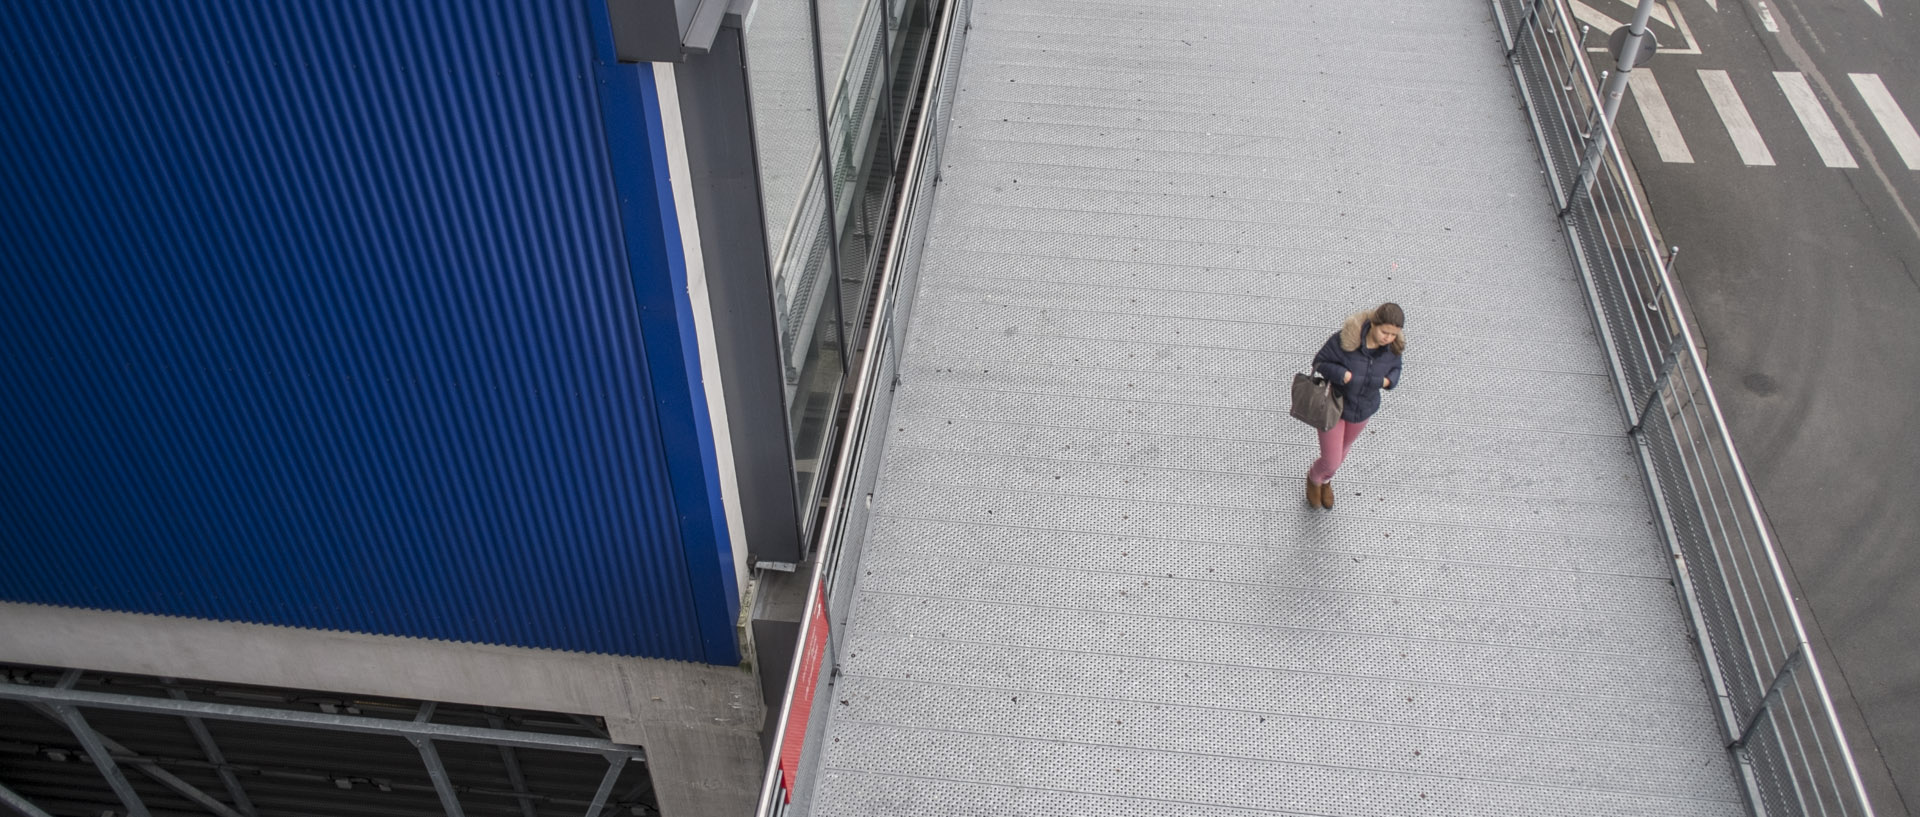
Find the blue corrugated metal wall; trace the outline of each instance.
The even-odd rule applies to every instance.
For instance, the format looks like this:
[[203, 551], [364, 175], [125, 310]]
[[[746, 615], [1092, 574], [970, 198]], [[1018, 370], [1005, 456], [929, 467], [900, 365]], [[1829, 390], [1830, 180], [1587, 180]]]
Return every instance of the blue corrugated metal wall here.
[[634, 268], [613, 165], [604, 115], [645, 103], [605, 99], [593, 8], [583, 1], [342, 3], [325, 1], [62, 2], [13, 6], [0, 26], [0, 333], [0, 553], [0, 597], [22, 601], [731, 664], [731, 606], [714, 598], [713, 534], [691, 546], [681, 537], [660, 412], [689, 396], [654, 394], [635, 282], [667, 271]]

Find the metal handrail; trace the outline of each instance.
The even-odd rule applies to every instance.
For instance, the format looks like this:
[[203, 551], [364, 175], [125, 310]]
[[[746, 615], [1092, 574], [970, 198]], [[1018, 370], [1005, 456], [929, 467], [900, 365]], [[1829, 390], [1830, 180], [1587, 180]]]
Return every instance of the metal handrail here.
[[[1576, 40], [1566, 0], [1492, 0], [1509, 58], [1534, 124], [1555, 200], [1569, 234], [1633, 436], [1639, 442], [1651, 492], [1673, 549], [1683, 602], [1695, 628], [1735, 759], [1754, 813], [1768, 813], [1764, 789], [1792, 793], [1802, 813], [1874, 813], [1810, 642], [1760, 506], [1700, 356], [1692, 327], [1677, 309], [1659, 316], [1670, 332], [1652, 333], [1652, 316], [1677, 290], [1638, 189], [1616, 139], [1615, 122], [1600, 112], [1599, 90], [1585, 56], [1585, 32]], [[1717, 580], [1725, 589], [1725, 607], [1735, 621], [1731, 633], [1748, 665], [1761, 688], [1739, 690], [1759, 699], [1743, 714], [1719, 666], [1715, 638], [1700, 606], [1703, 594], [1695, 579]], [[1663, 470], [1647, 451], [1647, 420], [1666, 419], [1679, 468]], [[1802, 767], [1777, 773], [1757, 766], [1749, 752], [1769, 720], [1782, 762], [1798, 760]], [[1633, 311], [1629, 338], [1610, 331], [1600, 284], [1617, 284], [1625, 309]], [[1707, 539], [1705, 559], [1684, 560], [1685, 547], [1673, 524], [1677, 515], [1691, 512]], [[1793, 714], [1782, 707], [1789, 685], [1797, 692], [1817, 757], [1825, 766], [1824, 787]], [[1607, 250], [1605, 259], [1589, 259], [1580, 247], [1582, 224], [1570, 217], [1582, 203], [1592, 210], [1595, 243]], [[1584, 157], [1568, 186], [1560, 180], [1550, 139]], [[1733, 557], [1736, 538], [1753, 577], [1729, 576], [1720, 548]], [[1687, 488], [1694, 500], [1690, 509], [1664, 495], [1662, 475]], [[1536, 99], [1527, 82], [1526, 68], [1538, 69], [1551, 99]], [[1584, 129], [1568, 109], [1568, 101], [1594, 111], [1594, 127]], [[1635, 395], [1627, 366], [1638, 357], [1633, 374], [1652, 377], [1644, 395]], [[1508, 26], [1507, 2], [1522, 2], [1525, 13], [1517, 28]], [[1804, 670], [1812, 680], [1817, 703], [1810, 703], [1795, 674]], [[1610, 213], [1631, 216], [1624, 228], [1608, 229]], [[1746, 529], [1751, 528], [1767, 567], [1761, 569]], [[1552, 64], [1546, 51], [1560, 51], [1571, 66]], [[1547, 122], [1541, 105], [1553, 104], [1558, 123]], [[1845, 783], [1836, 778], [1832, 755], [1845, 767]], [[1778, 608], [1784, 608], [1790, 636], [1779, 627]], [[1776, 642], [1764, 644], [1763, 615]], [[1622, 256], [1646, 258], [1643, 264], [1620, 263]], [[1789, 757], [1788, 732], [1801, 756]], [[1654, 292], [1642, 290], [1643, 274]]]
[[941, 76], [958, 0], [943, 0], [932, 38], [931, 72], [923, 82], [914, 142], [905, 157], [904, 173], [897, 189], [902, 206], [895, 217], [894, 229], [875, 275], [878, 279], [874, 296], [880, 306], [866, 334], [863, 357], [854, 382], [849, 419], [836, 453], [825, 513], [812, 538], [813, 561], [794, 656], [773, 727], [771, 747], [755, 809], [755, 817], [770, 817], [782, 800], [781, 756], [803, 664], [802, 654], [812, 634], [814, 611], [822, 600], [825, 567], [836, 560], [840, 550], [846, 509], [862, 437], [870, 420], [877, 367], [882, 357], [882, 341], [890, 327], [896, 288], [895, 263], [901, 258], [914, 196], [921, 181], [921, 156], [931, 137]]

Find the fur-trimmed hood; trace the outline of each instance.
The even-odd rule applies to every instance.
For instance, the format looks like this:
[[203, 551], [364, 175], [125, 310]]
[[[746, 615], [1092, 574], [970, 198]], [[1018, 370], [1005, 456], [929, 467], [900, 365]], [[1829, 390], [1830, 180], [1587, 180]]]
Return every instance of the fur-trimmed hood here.
[[1345, 396], [1341, 417], [1348, 422], [1364, 422], [1379, 409], [1382, 393], [1401, 385], [1402, 356], [1392, 346], [1404, 346], [1404, 337], [1400, 343], [1368, 350], [1364, 348], [1363, 329], [1372, 318], [1372, 309], [1351, 315], [1344, 321], [1340, 331], [1330, 335], [1314, 358], [1314, 369]]
[[[1353, 314], [1344, 320], [1339, 335], [1341, 348], [1348, 352], [1360, 350], [1364, 338], [1363, 333], [1364, 325], [1373, 318], [1370, 309]], [[1403, 349], [1406, 344], [1405, 330], [1402, 326], [1400, 334], [1400, 342]]]

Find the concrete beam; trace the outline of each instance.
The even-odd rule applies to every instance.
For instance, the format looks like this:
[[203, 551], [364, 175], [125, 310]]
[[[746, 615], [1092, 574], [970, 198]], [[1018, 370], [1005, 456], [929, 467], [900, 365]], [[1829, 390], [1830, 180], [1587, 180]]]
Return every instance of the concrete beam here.
[[486, 645], [0, 602], [0, 662], [467, 704], [598, 716], [605, 720], [611, 741], [644, 748], [665, 817], [731, 817], [750, 811], [760, 775], [759, 732], [765, 712], [758, 683], [751, 671], [738, 667]]

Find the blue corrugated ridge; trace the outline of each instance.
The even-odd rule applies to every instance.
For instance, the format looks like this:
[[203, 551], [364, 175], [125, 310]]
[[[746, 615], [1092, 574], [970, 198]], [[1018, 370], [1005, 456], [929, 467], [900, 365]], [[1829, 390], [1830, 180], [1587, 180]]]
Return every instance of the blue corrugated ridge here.
[[593, 18], [604, 117], [615, 184], [619, 190], [625, 242], [640, 308], [640, 317], [674, 496], [700, 633], [710, 663], [736, 663], [739, 659], [735, 630], [739, 599], [720, 493], [712, 428], [706, 410], [685, 255], [670, 174], [666, 130], [679, 124], [664, 122], [655, 70], [650, 64], [618, 64], [608, 17]]
[[179, 2], [68, 2], [15, 7], [0, 30], [0, 147], [0, 393], [6, 418], [0, 431], [0, 597], [31, 602], [688, 660], [707, 660], [678, 523], [602, 117], [588, 5], [580, 2]]

